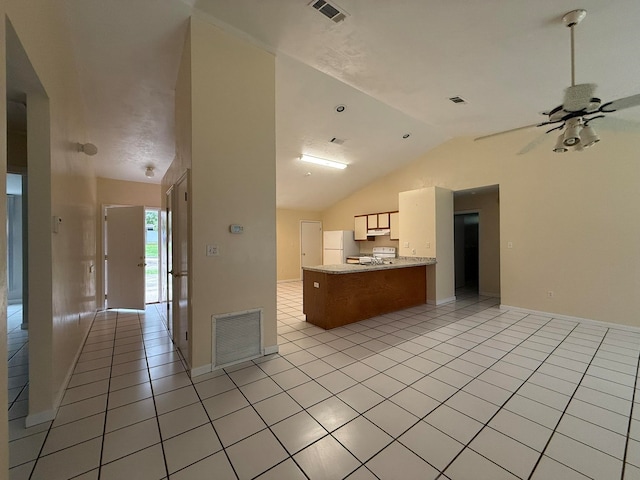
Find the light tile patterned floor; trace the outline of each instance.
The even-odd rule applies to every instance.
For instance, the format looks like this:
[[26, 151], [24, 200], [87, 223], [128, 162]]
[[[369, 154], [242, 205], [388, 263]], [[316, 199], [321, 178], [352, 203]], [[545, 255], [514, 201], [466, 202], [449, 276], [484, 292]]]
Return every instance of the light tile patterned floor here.
[[438, 307], [425, 305], [328, 331], [303, 322], [301, 282], [278, 284], [278, 326], [281, 353], [193, 379], [187, 376], [162, 323], [160, 308], [151, 305], [145, 313], [114, 312], [98, 313], [55, 422], [25, 430], [22, 426], [24, 410], [17, 409], [10, 424], [11, 479], [169, 479], [371, 479], [640, 479], [640, 424], [635, 399], [640, 343], [640, 333], [596, 324], [580, 323], [498, 309], [498, 299], [461, 294], [456, 302]]

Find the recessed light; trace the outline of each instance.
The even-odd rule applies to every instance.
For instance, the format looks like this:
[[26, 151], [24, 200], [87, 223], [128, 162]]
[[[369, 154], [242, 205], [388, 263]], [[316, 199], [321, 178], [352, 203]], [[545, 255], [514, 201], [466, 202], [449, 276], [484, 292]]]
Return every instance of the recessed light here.
[[311, 176], [312, 174], [311, 172], [307, 172], [303, 175], [306, 177]]
[[411, 134], [409, 133], [407, 133], [403, 135], [402, 138], [405, 139], [409, 138]]
[[339, 113], [341, 113], [345, 111], [346, 109], [346, 105], [340, 104], [335, 107], [335, 111]]

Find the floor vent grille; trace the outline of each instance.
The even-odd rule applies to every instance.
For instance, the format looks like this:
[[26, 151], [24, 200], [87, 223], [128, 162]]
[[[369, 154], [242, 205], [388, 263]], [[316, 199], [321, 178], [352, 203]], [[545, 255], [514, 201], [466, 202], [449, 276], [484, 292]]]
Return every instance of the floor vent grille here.
[[262, 355], [263, 348], [262, 333], [262, 309], [212, 316], [212, 345], [213, 349], [212, 356], [214, 369], [245, 361]]

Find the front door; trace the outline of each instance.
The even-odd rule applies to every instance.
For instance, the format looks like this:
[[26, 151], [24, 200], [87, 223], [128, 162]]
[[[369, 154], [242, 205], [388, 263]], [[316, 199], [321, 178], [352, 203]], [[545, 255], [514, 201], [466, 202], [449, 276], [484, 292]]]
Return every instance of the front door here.
[[134, 206], [130, 207], [111, 207], [106, 209], [106, 260], [107, 308], [121, 308], [145, 310], [145, 210], [143, 206]]
[[302, 267], [322, 265], [323, 262], [322, 257], [322, 226], [321, 222], [313, 221], [301, 221], [301, 279], [302, 277]]

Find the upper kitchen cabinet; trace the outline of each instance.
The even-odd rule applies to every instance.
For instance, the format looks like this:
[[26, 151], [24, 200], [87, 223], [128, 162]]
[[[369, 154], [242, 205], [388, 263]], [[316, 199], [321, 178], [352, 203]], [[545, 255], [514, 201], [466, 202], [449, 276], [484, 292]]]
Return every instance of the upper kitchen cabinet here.
[[390, 240], [399, 240], [399, 212], [392, 212], [389, 214]]
[[379, 228], [384, 229], [389, 228], [390, 215], [387, 211], [387, 213], [378, 213], [377, 216], [377, 228]]
[[378, 222], [378, 214], [371, 214], [367, 215], [367, 225], [368, 229], [375, 229], [379, 227]]
[[368, 231], [367, 222], [367, 215], [360, 216], [356, 216], [354, 219], [354, 240], [367, 240], [367, 229]]

